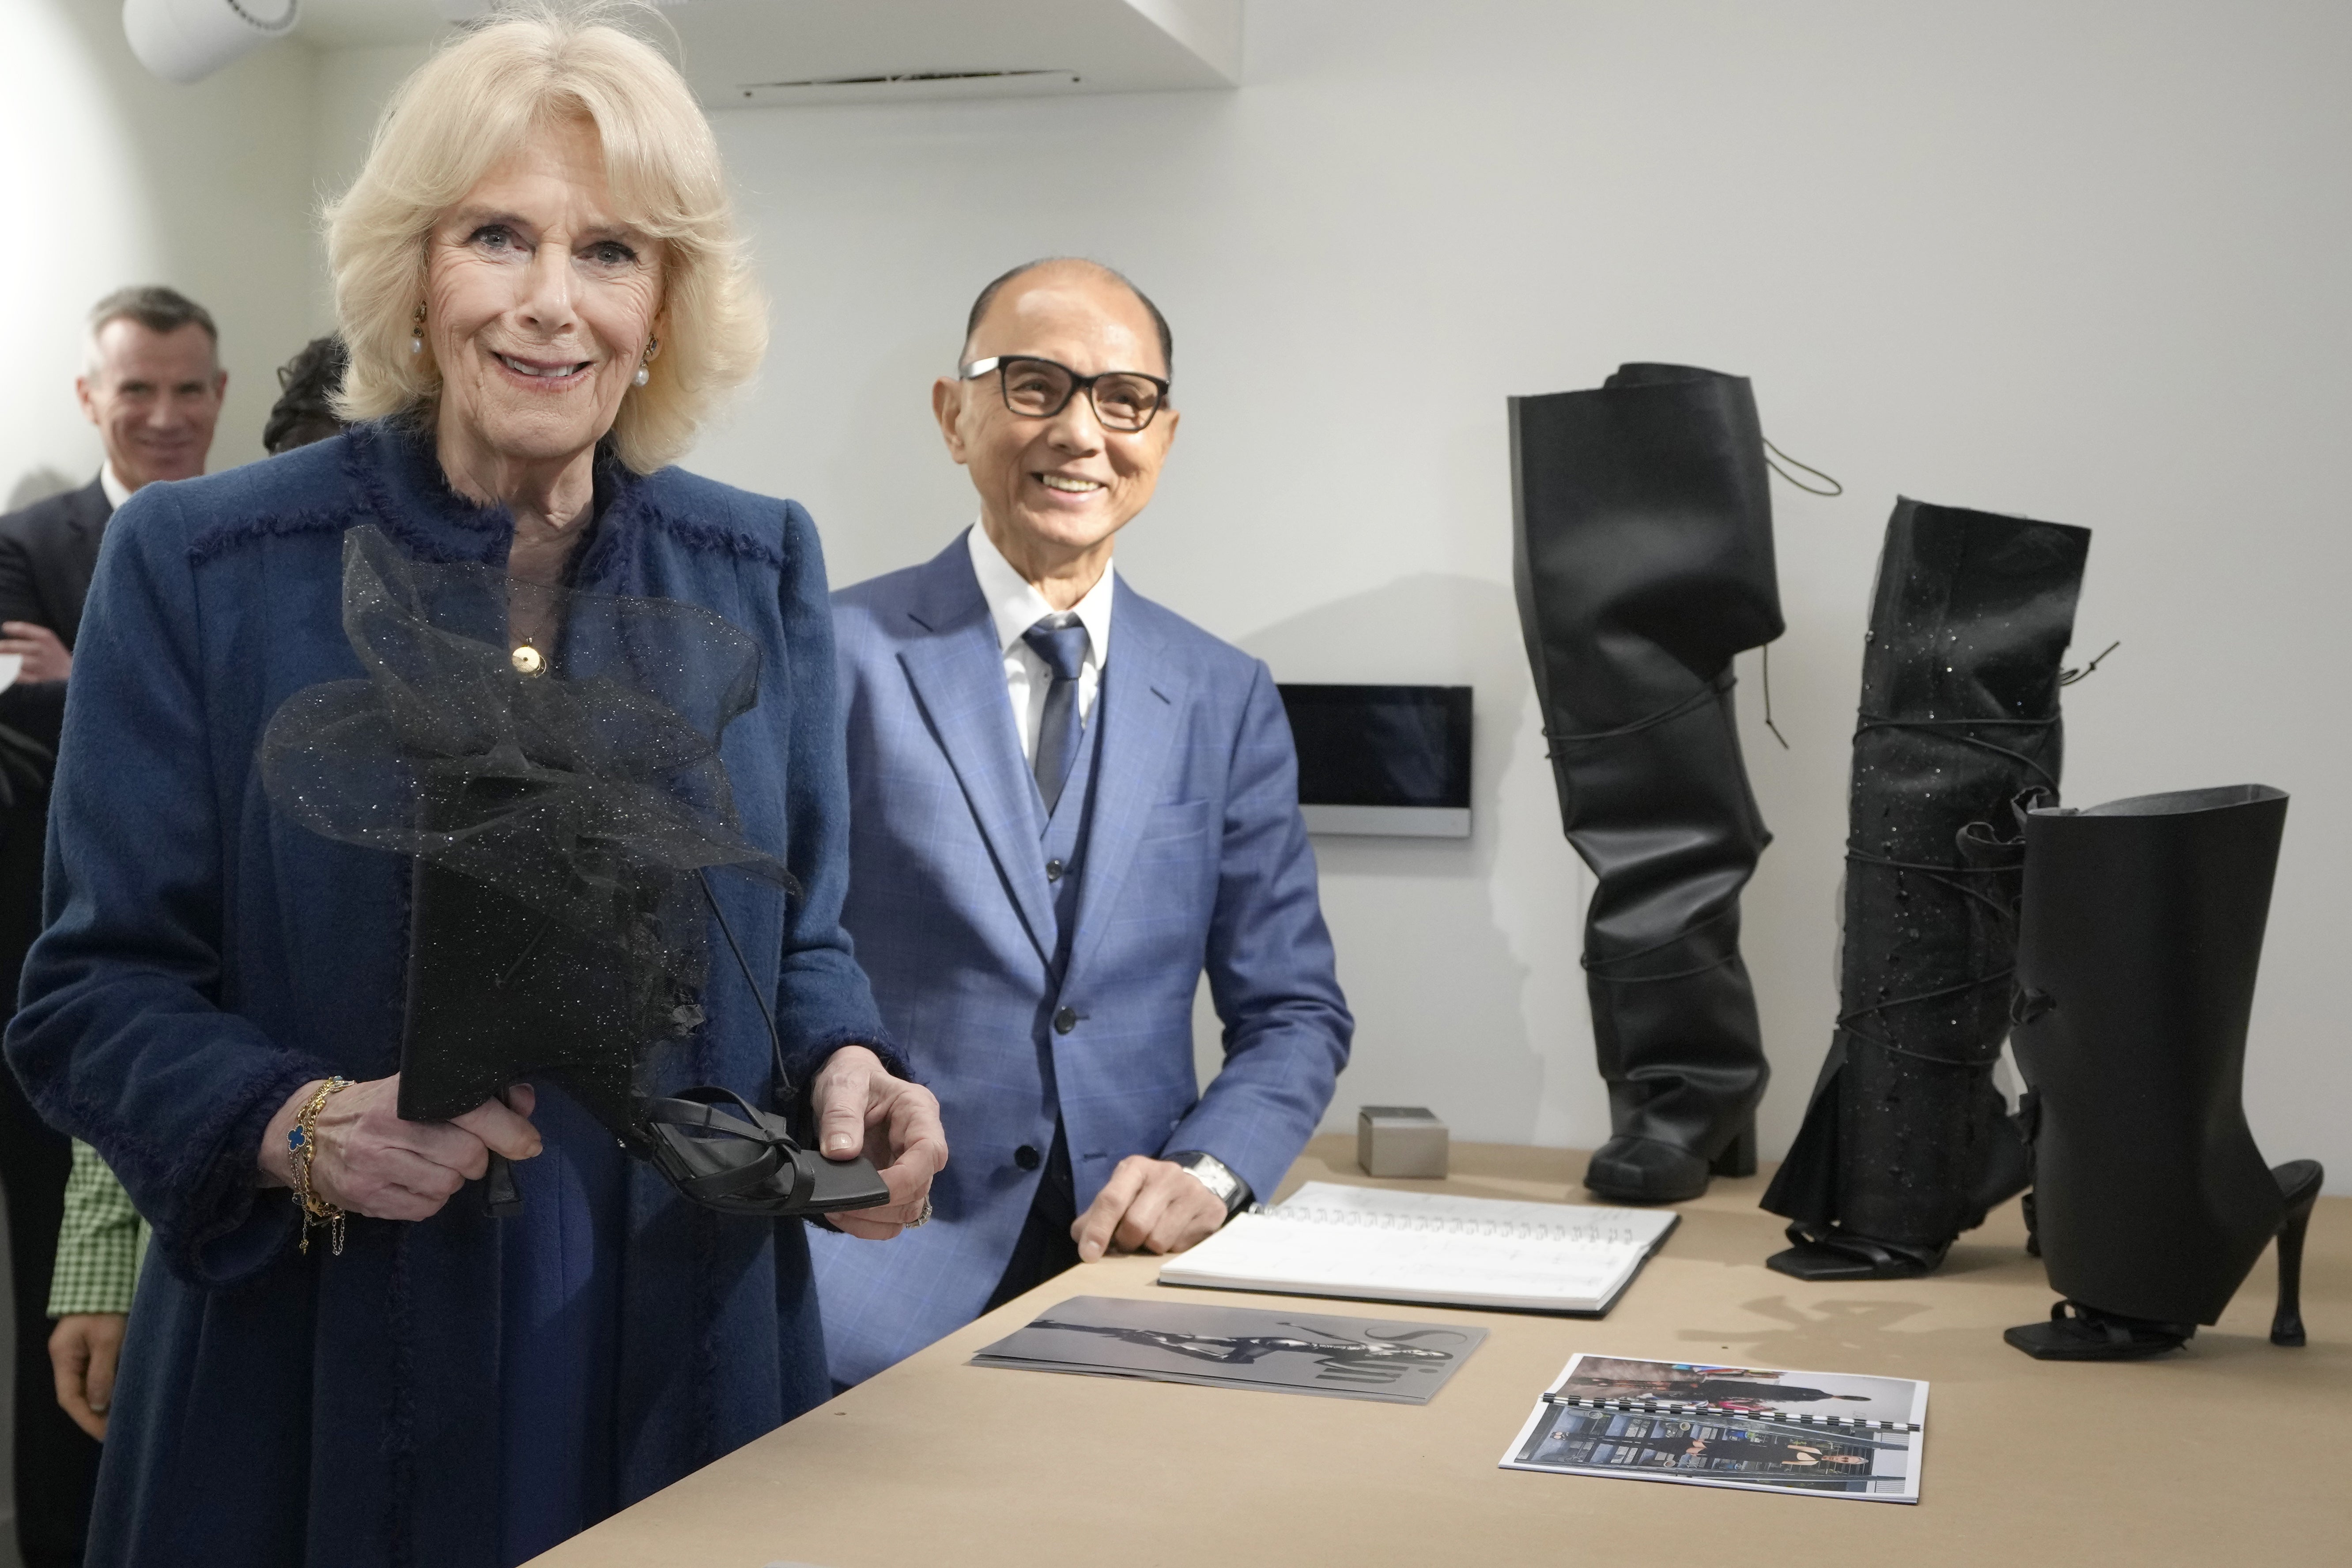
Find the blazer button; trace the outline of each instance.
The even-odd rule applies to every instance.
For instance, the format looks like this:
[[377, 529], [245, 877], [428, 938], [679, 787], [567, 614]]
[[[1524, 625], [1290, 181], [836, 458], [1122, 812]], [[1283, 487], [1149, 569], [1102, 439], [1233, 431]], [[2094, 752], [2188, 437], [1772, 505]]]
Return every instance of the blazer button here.
[[1064, 861], [1058, 858], [1051, 858], [1046, 862], [1045, 870], [1049, 882], [1058, 881], [1063, 875], [1066, 869]]
[[1054, 1027], [1057, 1034], [1066, 1036], [1075, 1029], [1078, 1017], [1074, 1009], [1065, 1005], [1055, 1013], [1053, 1021]]
[[1038, 1149], [1033, 1145], [1024, 1144], [1016, 1149], [1013, 1156], [1015, 1164], [1024, 1171], [1036, 1170], [1043, 1161]]

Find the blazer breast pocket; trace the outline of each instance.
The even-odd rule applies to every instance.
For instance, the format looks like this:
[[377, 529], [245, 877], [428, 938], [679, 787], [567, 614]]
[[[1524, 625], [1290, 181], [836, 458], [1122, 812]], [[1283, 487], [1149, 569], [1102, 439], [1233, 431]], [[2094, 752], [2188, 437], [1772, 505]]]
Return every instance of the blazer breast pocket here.
[[1212, 802], [1202, 799], [1157, 805], [1150, 808], [1145, 819], [1139, 842], [1150, 845], [1197, 836], [1203, 832], [1209, 823]]

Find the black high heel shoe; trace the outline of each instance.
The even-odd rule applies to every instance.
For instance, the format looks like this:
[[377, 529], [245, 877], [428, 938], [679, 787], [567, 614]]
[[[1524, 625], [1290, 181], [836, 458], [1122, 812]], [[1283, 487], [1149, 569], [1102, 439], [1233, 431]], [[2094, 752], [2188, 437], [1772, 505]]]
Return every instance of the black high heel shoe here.
[[2031, 1091], [2035, 1234], [2060, 1302], [2048, 1321], [2007, 1330], [2006, 1342], [2040, 1360], [2127, 1360], [2174, 1351], [2219, 1317], [2273, 1237], [2278, 1243], [2281, 1280], [2272, 1342], [2302, 1345], [2299, 1287], [2303, 1240], [2323, 1176], [2316, 1161], [2267, 1166], [2246, 1123], [2240, 1097], [2247, 1026], [2287, 800], [2277, 789], [2245, 785], [2120, 800], [2088, 811], [2029, 812], [2013, 1044]]
[[872, 1164], [862, 1156], [847, 1162], [832, 1162], [796, 1142], [783, 1116], [762, 1110], [726, 1088], [696, 1087], [646, 1102], [645, 1121], [650, 1163], [688, 1198], [720, 1212], [765, 1218], [815, 1215], [887, 1205], [891, 1194]]

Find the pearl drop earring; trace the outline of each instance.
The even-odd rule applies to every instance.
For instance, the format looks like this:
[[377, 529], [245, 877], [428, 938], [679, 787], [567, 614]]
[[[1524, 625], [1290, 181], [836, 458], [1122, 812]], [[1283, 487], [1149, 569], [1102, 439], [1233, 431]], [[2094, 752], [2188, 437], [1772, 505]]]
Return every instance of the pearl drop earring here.
[[649, 365], [659, 352], [658, 339], [649, 339], [647, 345], [642, 355], [640, 365], [635, 372], [633, 380], [635, 386], [644, 387], [650, 382]]
[[425, 307], [420, 304], [413, 317], [413, 328], [409, 352], [412, 356], [421, 355], [424, 349], [423, 329], [425, 319]]
[[648, 384], [650, 377], [648, 369], [642, 363], [639, 368], [635, 371], [633, 379], [634, 384], [638, 387], [643, 387]]

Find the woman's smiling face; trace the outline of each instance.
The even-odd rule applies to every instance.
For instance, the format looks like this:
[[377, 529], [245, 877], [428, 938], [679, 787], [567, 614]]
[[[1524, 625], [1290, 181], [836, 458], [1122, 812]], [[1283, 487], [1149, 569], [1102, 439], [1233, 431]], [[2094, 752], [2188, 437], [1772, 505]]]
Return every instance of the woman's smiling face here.
[[600, 141], [591, 121], [575, 117], [542, 124], [437, 221], [428, 241], [425, 333], [443, 379], [438, 423], [445, 465], [470, 468], [480, 462], [562, 466], [586, 455], [614, 423], [620, 404], [656, 335], [662, 296], [663, 246], [618, 217], [610, 196]]

